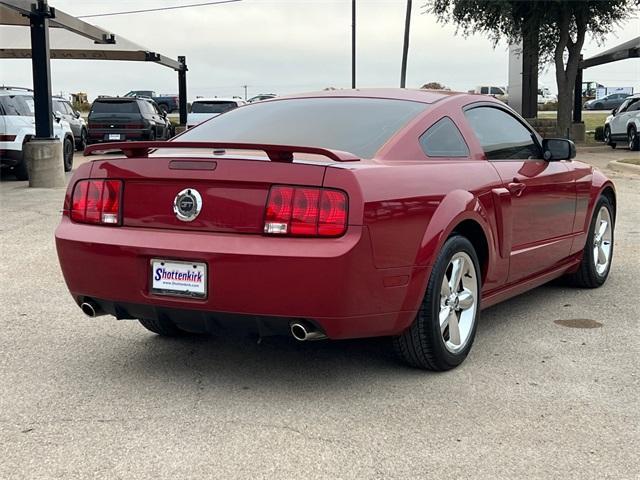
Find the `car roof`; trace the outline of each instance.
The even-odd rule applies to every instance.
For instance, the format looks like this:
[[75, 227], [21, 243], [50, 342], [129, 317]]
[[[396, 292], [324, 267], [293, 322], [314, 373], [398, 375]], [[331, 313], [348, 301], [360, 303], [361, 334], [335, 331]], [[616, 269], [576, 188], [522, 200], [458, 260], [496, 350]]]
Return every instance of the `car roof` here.
[[206, 102], [218, 101], [225, 102], [244, 102], [244, 100], [236, 98], [220, 97], [202, 97], [194, 99], [192, 103], [201, 102]]
[[33, 96], [33, 92], [29, 90], [22, 89], [6, 88], [0, 88], [0, 95], [7, 96], [23, 95], [28, 96]]
[[343, 89], [329, 90], [276, 97], [266, 101], [275, 101], [284, 99], [305, 98], [324, 98], [331, 97], [338, 98], [342, 97], [357, 98], [368, 98], [391, 99], [411, 101], [430, 104], [451, 96], [468, 95], [467, 93], [438, 90], [407, 89], [397, 88], [359, 88], [357, 89]]
[[144, 97], [116, 97], [100, 96], [95, 99], [94, 102], [98, 101], [103, 102], [115, 102], [128, 101], [147, 100], [151, 100], [150, 98]]

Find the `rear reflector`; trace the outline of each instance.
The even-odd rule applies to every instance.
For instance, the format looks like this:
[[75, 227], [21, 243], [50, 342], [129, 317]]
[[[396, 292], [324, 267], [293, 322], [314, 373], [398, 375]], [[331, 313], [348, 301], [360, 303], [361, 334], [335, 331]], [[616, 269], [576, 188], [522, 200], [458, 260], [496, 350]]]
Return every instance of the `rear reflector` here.
[[312, 237], [335, 237], [344, 234], [346, 230], [348, 202], [346, 193], [338, 190], [320, 188], [298, 187], [277, 185], [271, 187], [265, 213], [264, 234]]
[[0, 135], [0, 142], [11, 142], [15, 141], [16, 137], [16, 135], [6, 135], [2, 134], [4, 135]]
[[120, 210], [122, 187], [122, 181], [118, 180], [81, 180], [76, 183], [73, 191], [71, 205], [70, 218], [75, 222], [110, 225], [118, 225], [120, 222]]

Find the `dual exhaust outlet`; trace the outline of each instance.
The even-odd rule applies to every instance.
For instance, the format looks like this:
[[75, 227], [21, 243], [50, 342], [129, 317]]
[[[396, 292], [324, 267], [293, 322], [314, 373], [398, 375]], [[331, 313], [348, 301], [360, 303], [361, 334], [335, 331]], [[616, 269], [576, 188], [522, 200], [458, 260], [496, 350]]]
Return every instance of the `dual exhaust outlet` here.
[[[313, 341], [326, 339], [327, 335], [310, 324], [306, 322], [294, 322], [290, 324], [290, 330], [292, 337], [301, 342], [306, 341]], [[89, 317], [92, 318], [108, 314], [101, 309], [99, 305], [90, 299], [86, 299], [80, 306], [84, 314]]]
[[79, 305], [85, 315], [91, 318], [94, 318], [100, 316], [108, 314], [102, 310], [97, 303], [89, 299], [88, 299]]
[[306, 322], [295, 322], [290, 324], [290, 330], [291, 334], [296, 340], [301, 341], [309, 341], [322, 340], [327, 338], [327, 335], [322, 332], [314, 327], [310, 324]]

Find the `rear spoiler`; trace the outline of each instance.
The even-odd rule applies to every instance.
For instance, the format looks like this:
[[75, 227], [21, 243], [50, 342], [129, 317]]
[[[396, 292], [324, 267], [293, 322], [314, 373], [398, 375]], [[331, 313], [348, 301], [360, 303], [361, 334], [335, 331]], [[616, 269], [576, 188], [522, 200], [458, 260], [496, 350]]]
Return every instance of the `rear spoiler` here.
[[264, 144], [244, 143], [214, 142], [145, 141], [137, 142], [119, 142], [89, 145], [84, 151], [85, 157], [97, 152], [122, 151], [126, 157], [146, 157], [154, 150], [163, 148], [174, 149], [224, 149], [264, 151], [271, 161], [289, 163], [293, 162], [293, 153], [301, 153], [321, 155], [337, 162], [343, 162], [360, 161], [360, 159], [351, 153], [317, 147], [297, 146]]

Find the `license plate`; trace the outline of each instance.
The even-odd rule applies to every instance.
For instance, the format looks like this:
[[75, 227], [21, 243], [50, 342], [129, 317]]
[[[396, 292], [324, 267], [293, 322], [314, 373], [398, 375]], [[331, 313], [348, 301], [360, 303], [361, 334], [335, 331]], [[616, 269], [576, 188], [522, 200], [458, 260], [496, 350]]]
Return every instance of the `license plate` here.
[[159, 295], [188, 296], [186, 297], [206, 298], [207, 294], [207, 265], [204, 263], [156, 259], [151, 259], [151, 293]]
[[109, 134], [108, 137], [109, 140], [119, 140], [121, 139], [121, 135], [119, 134]]

